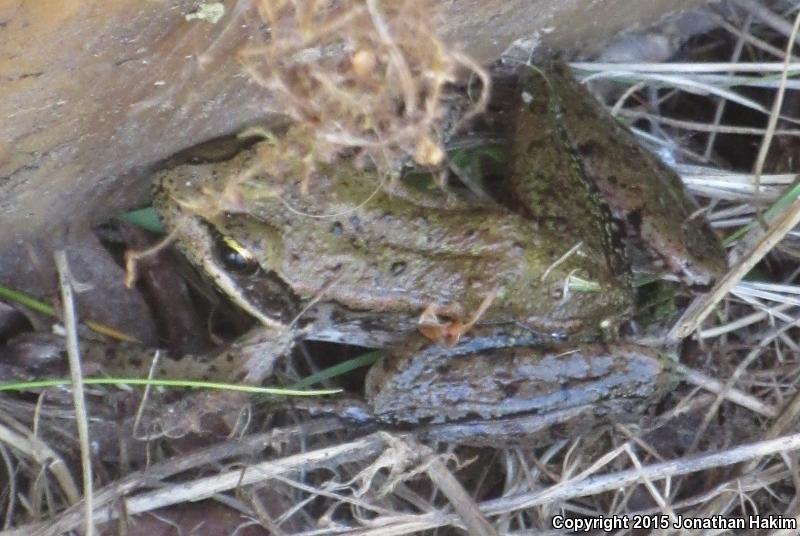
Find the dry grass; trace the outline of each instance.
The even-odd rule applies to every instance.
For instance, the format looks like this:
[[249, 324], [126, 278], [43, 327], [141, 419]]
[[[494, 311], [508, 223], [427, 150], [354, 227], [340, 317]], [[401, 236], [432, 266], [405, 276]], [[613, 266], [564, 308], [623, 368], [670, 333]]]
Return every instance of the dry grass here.
[[[241, 52], [246, 71], [257, 83], [270, 90], [295, 124], [287, 137], [276, 141], [277, 148], [265, 156], [269, 173], [291, 172], [309, 177], [315, 170], [315, 164], [331, 161], [343, 153], [355, 151], [381, 170], [387, 171], [394, 167], [399, 157], [411, 156], [421, 166], [439, 166], [445, 157], [438, 131], [445, 111], [441, 101], [446, 86], [456, 81], [465, 67], [479, 74], [484, 81], [488, 80], [481, 69], [463, 55], [442, 43], [436, 35], [436, 3], [419, 0], [390, 2], [347, 0], [263, 0], [256, 3], [260, 14], [271, 30], [263, 43], [249, 47]], [[485, 102], [482, 96], [473, 112], [480, 111]]]
[[[554, 514], [586, 519], [600, 516], [645, 514], [689, 517], [771, 515], [800, 519], [796, 452], [800, 446], [796, 423], [800, 400], [796, 386], [800, 372], [797, 314], [800, 310], [795, 227], [800, 210], [796, 200], [773, 217], [764, 211], [796, 177], [796, 161], [777, 157], [790, 151], [800, 131], [791, 109], [774, 106], [784, 88], [799, 87], [785, 72], [800, 70], [800, 64], [787, 65], [782, 43], [790, 42], [794, 14], [770, 13], [765, 5], [742, 0], [721, 22], [728, 35], [717, 35], [708, 47], [731, 52], [728, 61], [660, 64], [574, 64], [581, 73], [661, 90], [637, 102], [623, 89], [624, 103], [607, 102], [625, 119], [646, 119], [650, 126], [641, 139], [659, 152], [678, 157], [677, 169], [715, 227], [724, 233], [756, 220], [764, 212], [763, 223], [731, 244], [732, 268], [716, 292], [699, 298], [672, 334], [694, 340], [687, 365], [719, 380], [690, 376], [691, 389], [685, 382], [657, 408], [652, 432], [618, 426], [539, 448], [433, 450], [410, 437], [380, 433], [353, 438], [353, 431], [336, 419], [318, 419], [299, 424], [286, 423], [262, 433], [256, 418], [242, 435], [184, 454], [161, 455], [153, 447], [141, 469], [120, 475], [99, 474], [104, 484], [94, 489], [95, 522], [125, 517], [209, 497], [241, 513], [241, 526], [259, 524], [277, 534], [405, 534], [456, 527], [480, 534], [530, 534], [550, 527]], [[249, 69], [260, 82], [286, 98], [292, 116], [309, 130], [295, 129], [291, 166], [301, 163], [313, 176], [313, 162], [353, 150], [378, 162], [417, 152], [420, 139], [439, 145], [436, 126], [443, 114], [434, 101], [459, 64], [436, 42], [409, 49], [399, 44], [419, 29], [393, 16], [401, 8], [420, 28], [433, 23], [419, 3], [401, 3], [378, 14], [373, 3], [339, 2], [285, 2], [261, 2], [262, 15], [273, 27], [272, 39], [244, 53]], [[48, 402], [22, 404], [3, 397], [0, 401], [0, 450], [8, 476], [4, 534], [58, 535], [82, 525], [82, 505], [75, 503], [76, 486], [63, 472], [64, 458], [78, 452], [75, 444], [63, 438], [73, 415]], [[750, 169], [727, 169], [719, 157], [744, 144], [755, 145]], [[707, 121], [668, 115], [683, 104], [714, 110]], [[303, 51], [314, 47], [345, 51], [345, 64], [326, 55], [308, 58]], [[315, 28], [344, 28], [358, 20], [358, 30], [344, 36]], [[759, 119], [739, 126], [732, 121], [750, 113]], [[761, 273], [749, 273], [752, 266], [763, 259]], [[297, 16], [298, 5], [308, 9], [306, 18]], [[725, 114], [731, 106], [748, 113]]]

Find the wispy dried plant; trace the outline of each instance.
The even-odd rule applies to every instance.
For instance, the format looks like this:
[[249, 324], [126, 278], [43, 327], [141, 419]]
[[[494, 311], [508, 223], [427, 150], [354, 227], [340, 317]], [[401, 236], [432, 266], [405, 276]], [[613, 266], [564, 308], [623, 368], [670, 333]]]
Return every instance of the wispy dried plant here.
[[479, 74], [484, 83], [483, 95], [475, 105], [478, 109], [485, 104], [489, 80], [480, 68], [458, 51], [445, 45], [437, 35], [435, 24], [437, 19], [432, 3], [422, 0], [383, 2], [376, 0], [262, 0], [257, 3], [259, 13], [270, 29], [263, 42], [247, 48], [240, 53], [247, 73], [259, 84], [273, 92], [275, 100], [300, 129], [290, 137], [289, 144], [306, 148], [308, 154], [288, 156], [295, 161], [299, 155], [309, 173], [316, 162], [329, 162], [344, 152], [354, 150], [360, 155], [370, 157], [379, 168], [390, 167], [400, 156], [410, 156], [421, 166], [436, 166], [442, 162], [445, 154], [436, 130], [445, 112], [441, 98], [447, 85], [455, 81], [464, 67]]

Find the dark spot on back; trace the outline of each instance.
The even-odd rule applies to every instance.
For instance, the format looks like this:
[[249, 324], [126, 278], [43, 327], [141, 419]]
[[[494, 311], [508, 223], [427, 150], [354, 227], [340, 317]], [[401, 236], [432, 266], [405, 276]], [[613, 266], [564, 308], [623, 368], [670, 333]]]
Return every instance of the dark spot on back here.
[[628, 213], [626, 219], [628, 224], [635, 229], [639, 229], [641, 225], [642, 219], [640, 211], [636, 210]]
[[396, 277], [400, 275], [405, 271], [407, 266], [406, 262], [402, 261], [397, 261], [392, 264], [390, 268], [390, 273]]
[[526, 153], [532, 153], [538, 150], [542, 145], [541, 141], [537, 139], [533, 139], [528, 142], [528, 143], [525, 149]]
[[595, 143], [590, 141], [582, 144], [577, 148], [580, 155], [584, 157], [591, 157], [596, 151]]
[[503, 392], [507, 398], [515, 398], [519, 392], [522, 382], [518, 381], [517, 382], [513, 382], [503, 386]]

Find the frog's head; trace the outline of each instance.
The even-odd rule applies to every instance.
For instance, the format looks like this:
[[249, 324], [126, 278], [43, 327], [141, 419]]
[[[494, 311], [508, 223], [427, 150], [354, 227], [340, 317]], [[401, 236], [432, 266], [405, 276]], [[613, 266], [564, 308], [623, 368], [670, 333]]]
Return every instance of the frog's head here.
[[[185, 166], [163, 172], [156, 176], [153, 204], [166, 226], [175, 237], [179, 247], [191, 263], [211, 278], [219, 289], [243, 309], [266, 325], [278, 328], [285, 327], [296, 316], [301, 306], [269, 268], [270, 259], [274, 257], [277, 240], [272, 240], [269, 226], [245, 213], [234, 213], [223, 210], [215, 192], [224, 192], [223, 178], [231, 175], [220, 170], [220, 164], [209, 165]], [[231, 162], [231, 169], [242, 169], [243, 162]]]

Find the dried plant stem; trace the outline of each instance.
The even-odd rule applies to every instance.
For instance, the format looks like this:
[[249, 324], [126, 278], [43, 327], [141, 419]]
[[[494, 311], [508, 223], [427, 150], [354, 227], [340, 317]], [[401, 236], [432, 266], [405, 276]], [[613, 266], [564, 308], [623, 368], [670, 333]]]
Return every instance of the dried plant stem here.
[[721, 62], [683, 63], [626, 63], [574, 62], [569, 65], [578, 70], [592, 72], [601, 72], [606, 71], [617, 72], [621, 70], [631, 73], [684, 73], [682, 74], [728, 72], [733, 71], [741, 73], [780, 73], [785, 69], [792, 72], [800, 71], [800, 63], [792, 62], [787, 65], [782, 62], [751, 62], [743, 63]]
[[736, 284], [800, 222], [800, 200], [796, 200], [770, 225], [769, 229], [765, 234], [760, 227], [754, 228], [743, 240], [753, 244], [749, 249], [729, 271], [713, 288], [710, 292], [695, 299], [687, 309], [668, 335], [671, 340], [681, 340], [694, 332], [707, 317], [721, 300], [725, 297]]
[[[97, 511], [136, 489], [145, 483], [150, 484], [203, 465], [215, 463], [224, 458], [232, 458], [251, 455], [276, 442], [283, 442], [300, 437], [309, 438], [341, 428], [339, 419], [330, 418], [315, 421], [310, 423], [250, 436], [238, 441], [227, 441], [187, 455], [180, 455], [155, 464], [144, 471], [131, 473], [121, 480], [109, 483], [95, 493]], [[8, 531], [0, 532], [0, 536], [58, 536], [78, 527], [82, 520], [83, 504], [77, 504], [62, 513], [55, 519], [45, 523], [27, 525]]]
[[587, 478], [579, 481], [566, 481], [540, 492], [534, 492], [518, 498], [503, 506], [503, 510], [525, 508], [539, 504], [609, 491], [635, 483], [641, 478], [658, 479], [690, 473], [715, 467], [722, 467], [778, 453], [800, 449], [800, 433], [752, 443], [717, 452], [672, 460], [644, 466], [641, 470], [631, 469], [610, 474]]
[[772, 407], [762, 402], [758, 399], [750, 395], [732, 387], [721, 381], [710, 377], [698, 371], [689, 368], [680, 364], [673, 365], [683, 377], [686, 382], [716, 394], [720, 397], [735, 403], [765, 417], [772, 418], [777, 415], [777, 411]]
[[0, 444], [0, 457], [2, 457], [8, 476], [7, 484], [8, 504], [5, 512], [3, 524], [3, 529], [8, 529], [13, 522], [15, 506], [17, 501], [17, 480], [14, 465], [11, 456], [6, 447]]
[[66, 331], [66, 346], [72, 385], [72, 391], [80, 449], [84, 500], [84, 535], [89, 536], [94, 535], [93, 508], [93, 483], [88, 421], [82, 377], [82, 371], [79, 344], [77, 332], [77, 321], [73, 293], [73, 282], [65, 250], [59, 250], [54, 253], [55, 264], [57, 269], [62, 300], [63, 314], [63, 320]]
[[[785, 406], [778, 417], [766, 431], [764, 434], [764, 439], [772, 439], [777, 437], [792, 428], [800, 414], [800, 392], [799, 390]], [[712, 500], [705, 503], [696, 515], [700, 517], [714, 515], [724, 515], [727, 511], [730, 505], [728, 498], [723, 495], [718, 495]], [[760, 460], [752, 459], [735, 470], [732, 477], [747, 475], [756, 470]]]
[[[498, 533], [481, 512], [475, 502], [462, 485], [448, 469], [438, 456], [429, 464], [427, 471], [431, 480], [448, 500], [460, 517], [470, 534], [481, 536], [494, 536]], [[413, 448], [418, 449], [426, 449], [428, 457], [435, 454], [427, 447], [414, 443]]]
[[[0, 442], [9, 445], [17, 451], [31, 457], [34, 461], [50, 470], [55, 477], [68, 502], [73, 504], [80, 501], [80, 493], [63, 459], [45, 443], [32, 433], [24, 435], [0, 423]], [[9, 420], [10, 416], [2, 415], [2, 420]]]
[[[641, 467], [598, 476], [567, 480], [544, 490], [526, 493], [483, 502], [479, 506], [484, 515], [493, 516], [530, 508], [539, 505], [561, 502], [579, 497], [620, 489], [642, 481], [642, 479], [655, 480], [687, 474], [711, 468], [726, 466], [769, 455], [800, 449], [800, 433], [770, 440], [752, 443], [713, 453], [683, 458], [647, 465]], [[362, 536], [384, 534], [410, 534], [416, 531], [428, 530], [448, 525], [458, 524], [459, 518], [454, 514], [444, 514], [438, 511], [415, 516], [408, 516], [374, 530], [362, 530], [342, 533]]]
[[[144, 493], [125, 499], [124, 512], [129, 516], [175, 504], [207, 498], [219, 493], [269, 479], [273, 475], [279, 475], [302, 469], [307, 470], [324, 464], [339, 463], [346, 461], [361, 460], [373, 456], [382, 450], [384, 443], [379, 434], [374, 434], [362, 439], [352, 442], [289, 456], [278, 460], [268, 461], [248, 467], [243, 471], [239, 469], [220, 473], [214, 476], [167, 486], [151, 492]], [[96, 512], [95, 517], [96, 521], [116, 519], [121, 513], [117, 508], [109, 512]]]
[[[788, 66], [790, 62], [791, 52], [794, 46], [798, 31], [800, 28], [800, 14], [798, 14], [791, 28], [791, 33], [787, 42], [785, 57], [784, 68], [781, 74], [781, 80], [777, 92], [773, 101], [773, 106], [768, 120], [767, 131], [762, 139], [754, 168], [755, 178], [755, 193], [758, 197], [760, 186], [761, 176], [774, 135], [781, 109], [783, 104], [788, 76]], [[751, 3], [751, 0], [738, 0], [742, 3]], [[759, 16], [755, 11], [751, 11], [755, 16]]]
[[[789, 315], [783, 315], [784, 312], [798, 306], [793, 303], [785, 303], [775, 307], [757, 311], [724, 325], [703, 330], [698, 333], [698, 339], [708, 339], [718, 337], [727, 333], [731, 333], [743, 328], [761, 321], [771, 316], [783, 317]], [[789, 316], [786, 320], [790, 320]]]
[[759, 19], [766, 23], [775, 30], [787, 37], [789, 50], [793, 46], [796, 39], [797, 31], [785, 20], [774, 13], [766, 6], [753, 0], [734, 0], [732, 1], [754, 17]]

